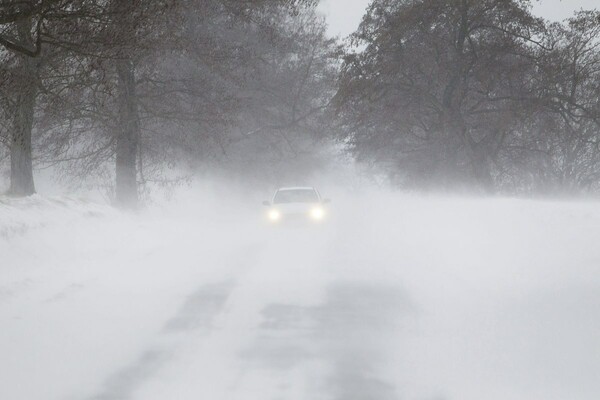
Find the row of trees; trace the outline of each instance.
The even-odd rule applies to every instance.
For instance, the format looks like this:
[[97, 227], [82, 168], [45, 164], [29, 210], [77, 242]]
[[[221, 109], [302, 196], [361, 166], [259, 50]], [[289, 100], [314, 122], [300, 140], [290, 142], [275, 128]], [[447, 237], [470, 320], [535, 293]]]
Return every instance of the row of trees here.
[[397, 184], [416, 187], [475, 187], [488, 191], [503, 190], [513, 192], [580, 192], [600, 188], [600, 12], [583, 10], [564, 23], [549, 23], [531, 14], [528, 0], [373, 0], [359, 29], [352, 37], [355, 47], [346, 53], [335, 104], [343, 128], [340, 135], [358, 158], [385, 170]]
[[0, 139], [6, 150], [0, 157], [10, 158], [10, 194], [24, 196], [34, 193], [33, 166], [59, 168], [73, 178], [110, 177], [115, 202], [124, 207], [136, 207], [140, 191], [146, 183], [174, 179], [167, 171], [169, 166], [187, 164], [195, 168], [216, 162], [235, 168], [257, 168], [266, 176], [293, 174], [294, 168], [280, 168], [286, 159], [299, 163], [312, 156], [322, 136], [319, 127], [335, 81], [335, 42], [326, 37], [324, 20], [315, 13], [316, 2], [311, 0], [152, 0], [1, 0], [0, 7]]
[[0, 0], [0, 161], [10, 159], [10, 194], [24, 196], [34, 192], [33, 166], [59, 168], [73, 181], [100, 177], [118, 204], [134, 208], [147, 183], [172, 182], [178, 178], [169, 168], [229, 170], [274, 182], [298, 177], [323, 165], [337, 139], [359, 160], [388, 175], [394, 183], [405, 187], [434, 188], [476, 187], [484, 191], [537, 192], [584, 192], [600, 188], [600, 12], [583, 10], [564, 23], [549, 23], [531, 14], [529, 0], [372, 0], [362, 23], [345, 48], [326, 35], [326, 25], [315, 9], [319, 0]]

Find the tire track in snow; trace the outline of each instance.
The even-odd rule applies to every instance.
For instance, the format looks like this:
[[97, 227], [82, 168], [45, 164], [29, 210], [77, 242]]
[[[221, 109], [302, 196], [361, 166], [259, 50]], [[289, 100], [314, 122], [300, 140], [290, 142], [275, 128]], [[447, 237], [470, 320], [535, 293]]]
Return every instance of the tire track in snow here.
[[165, 323], [162, 332], [166, 343], [162, 345], [157, 345], [146, 350], [132, 363], [122, 368], [107, 378], [100, 392], [89, 399], [94, 400], [119, 400], [131, 398], [134, 391], [155, 375], [171, 358], [178, 349], [178, 340], [170, 340], [170, 336], [193, 333], [200, 335], [205, 334], [211, 330], [213, 320], [223, 307], [234, 287], [234, 282], [229, 280], [220, 283], [204, 285], [189, 296], [175, 315]]
[[[236, 281], [230, 277], [220, 282], [203, 285], [188, 296], [173, 316], [165, 322], [155, 343], [146, 349], [131, 363], [119, 369], [105, 380], [99, 392], [91, 396], [88, 400], [124, 400], [134, 398], [137, 391], [143, 388], [150, 382], [165, 368], [176, 359], [178, 354], [184, 350], [189, 341], [205, 340], [216, 329], [215, 325], [219, 315], [223, 313], [230, 298], [236, 286]], [[238, 251], [224, 256], [225, 260], [221, 268], [226, 272], [237, 271], [246, 266], [245, 262], [254, 258], [258, 254], [259, 246], [255, 244], [249, 244]]]
[[[305, 305], [318, 304], [326, 287], [327, 279], [318, 262], [322, 255], [321, 246], [312, 247], [308, 244], [316, 245], [315, 238], [306, 231], [276, 232], [251, 252], [238, 253], [238, 260], [241, 266], [236, 277], [237, 285], [227, 300], [222, 312], [214, 320], [215, 327], [208, 335], [194, 338], [158, 376], [137, 392], [133, 398], [147, 400], [174, 398], [180, 400], [204, 398], [217, 400], [289, 398], [284, 395], [291, 390], [299, 400], [304, 392], [304, 375], [285, 368], [286, 361], [279, 356], [280, 365], [274, 369], [257, 366], [253, 351], [259, 357], [269, 355], [270, 349], [257, 345], [261, 332], [261, 324], [265, 321], [261, 311], [270, 304], [280, 302], [299, 302]], [[293, 365], [295, 356], [292, 345], [289, 361]], [[289, 235], [282, 239], [281, 234]]]
[[[398, 391], [388, 377], [381, 376], [385, 369], [387, 348], [394, 343], [388, 340], [405, 316], [412, 313], [411, 306], [403, 291], [393, 286], [372, 285], [368, 283], [335, 281], [328, 286], [324, 301], [318, 306], [305, 306], [290, 304], [272, 304], [265, 307], [262, 313], [264, 319], [258, 339], [245, 355], [263, 367], [275, 370], [300, 368], [312, 372], [305, 378], [309, 397], [341, 400], [357, 400], [366, 399], [395, 400], [399, 398]], [[310, 366], [326, 366], [312, 371]]]

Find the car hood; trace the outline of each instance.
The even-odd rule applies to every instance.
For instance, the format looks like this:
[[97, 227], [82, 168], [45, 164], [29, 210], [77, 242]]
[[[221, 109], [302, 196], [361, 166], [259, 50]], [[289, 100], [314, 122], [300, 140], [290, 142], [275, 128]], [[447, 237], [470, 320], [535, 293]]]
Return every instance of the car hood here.
[[287, 203], [283, 204], [277, 204], [272, 207], [278, 210], [284, 214], [297, 214], [308, 213], [313, 207], [319, 206], [319, 203]]

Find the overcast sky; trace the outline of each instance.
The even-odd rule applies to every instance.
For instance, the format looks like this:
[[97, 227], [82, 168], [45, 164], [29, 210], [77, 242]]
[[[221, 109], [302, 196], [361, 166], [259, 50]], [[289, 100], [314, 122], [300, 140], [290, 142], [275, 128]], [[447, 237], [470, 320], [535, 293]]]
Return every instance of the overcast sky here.
[[[353, 32], [358, 26], [366, 8], [371, 0], [322, 0], [321, 11], [327, 16], [330, 27], [330, 34], [335, 35], [346, 36]], [[551, 20], [558, 21], [568, 17], [576, 10], [582, 9], [587, 9], [600, 8], [600, 0], [544, 0], [538, 1], [534, 0], [534, 13]]]

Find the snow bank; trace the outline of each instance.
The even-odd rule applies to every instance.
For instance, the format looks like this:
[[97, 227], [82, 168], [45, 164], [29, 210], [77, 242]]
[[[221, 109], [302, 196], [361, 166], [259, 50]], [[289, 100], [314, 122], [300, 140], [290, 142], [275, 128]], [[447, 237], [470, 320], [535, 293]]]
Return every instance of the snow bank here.
[[51, 225], [55, 226], [59, 225], [63, 226], [79, 220], [83, 217], [100, 217], [114, 214], [114, 210], [107, 206], [67, 197], [44, 197], [40, 195], [35, 195], [25, 198], [14, 198], [0, 195], [0, 239], [9, 239], [16, 235], [21, 235], [32, 229]]

